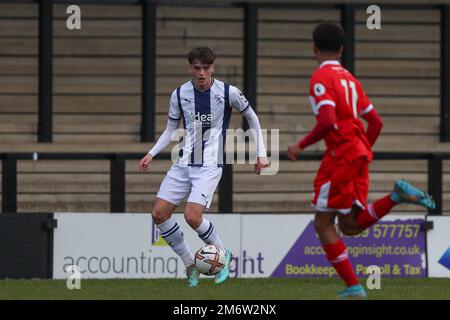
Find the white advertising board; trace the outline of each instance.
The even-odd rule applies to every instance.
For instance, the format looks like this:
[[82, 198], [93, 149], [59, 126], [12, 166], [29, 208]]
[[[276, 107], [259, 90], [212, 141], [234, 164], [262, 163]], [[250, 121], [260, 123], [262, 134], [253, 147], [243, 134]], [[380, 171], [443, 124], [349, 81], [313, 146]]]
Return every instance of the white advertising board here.
[[[82, 278], [167, 278], [184, 277], [185, 268], [181, 260], [163, 240], [159, 237], [159, 233], [153, 224], [150, 214], [76, 213], [56, 213], [55, 217], [58, 221], [58, 226], [54, 231], [53, 278], [58, 279], [67, 278], [66, 267], [70, 265], [78, 265]], [[205, 218], [211, 218], [222, 239], [233, 252], [240, 252], [240, 215], [215, 215], [211, 217], [206, 213]], [[198, 237], [196, 232], [187, 225], [182, 214], [175, 214], [174, 217], [184, 232], [185, 240], [193, 251], [201, 247], [203, 243]]]
[[[53, 277], [57, 279], [67, 278], [66, 267], [70, 265], [78, 265], [82, 278], [159, 278], [184, 277], [184, 266], [181, 260], [162, 239], [149, 214], [73, 213], [58, 213], [54, 215], [58, 222], [58, 226], [54, 231], [54, 244]], [[269, 277], [279, 262], [286, 253], [299, 234], [312, 219], [312, 215], [277, 215], [205, 214], [205, 218], [212, 221], [223, 242], [235, 254], [230, 267], [230, 277]], [[183, 231], [185, 240], [193, 252], [203, 245], [196, 232], [187, 225], [182, 214], [173, 214]]]
[[450, 216], [428, 216], [427, 221], [433, 221], [433, 229], [428, 231], [427, 236], [428, 270], [428, 277], [450, 277]]
[[[181, 260], [162, 239], [149, 214], [87, 213], [63, 213], [54, 215], [58, 222], [58, 226], [54, 231], [54, 246], [53, 275], [55, 279], [67, 279], [66, 266], [78, 265], [82, 278], [184, 278], [185, 269]], [[230, 277], [328, 277], [336, 275], [326, 258], [313, 226], [313, 215], [289, 214], [204, 214], [214, 225], [226, 247], [230, 248], [234, 256], [230, 268]], [[425, 250], [425, 235], [422, 227], [424, 216], [392, 216], [388, 217], [358, 237], [345, 237], [345, 242], [358, 275], [363, 276], [365, 267], [373, 264], [380, 265], [385, 276], [407, 276], [422, 277], [426, 276]], [[193, 252], [203, 245], [196, 232], [187, 225], [182, 214], [175, 214], [174, 217], [183, 231], [186, 242]]]

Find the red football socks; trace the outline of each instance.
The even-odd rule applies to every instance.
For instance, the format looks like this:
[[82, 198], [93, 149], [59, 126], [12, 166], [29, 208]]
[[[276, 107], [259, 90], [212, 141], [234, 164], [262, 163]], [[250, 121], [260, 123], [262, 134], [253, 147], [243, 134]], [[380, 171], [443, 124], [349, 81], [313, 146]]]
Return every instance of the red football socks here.
[[358, 213], [356, 217], [356, 221], [359, 226], [363, 228], [368, 228], [390, 212], [397, 203], [391, 199], [390, 194], [378, 200], [373, 203], [368, 205], [364, 210]]
[[341, 239], [336, 242], [331, 244], [323, 245], [326, 255], [328, 259], [339, 275], [344, 281], [348, 287], [359, 284], [359, 281], [354, 271], [352, 266], [344, 243]]

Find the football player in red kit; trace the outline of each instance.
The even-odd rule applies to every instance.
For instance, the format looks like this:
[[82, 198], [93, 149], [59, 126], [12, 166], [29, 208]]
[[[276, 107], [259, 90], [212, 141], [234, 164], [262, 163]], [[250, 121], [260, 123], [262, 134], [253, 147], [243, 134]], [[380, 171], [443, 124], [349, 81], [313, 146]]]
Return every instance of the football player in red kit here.
[[[366, 204], [369, 187], [369, 164], [372, 160], [372, 147], [380, 134], [383, 123], [381, 119], [366, 95], [359, 81], [337, 61], [343, 52], [344, 32], [340, 26], [330, 23], [322, 23], [313, 30], [314, 54], [320, 64], [311, 77], [310, 82], [309, 99], [318, 124], [299, 142], [288, 147], [288, 158], [294, 161], [302, 150], [322, 139], [326, 142], [326, 150], [314, 182], [314, 193], [311, 205], [316, 209], [315, 228], [328, 259], [348, 287], [338, 294], [338, 298], [365, 298], [366, 294], [357, 277], [350, 262], [345, 245], [334, 227], [335, 218], [337, 215], [340, 229], [344, 235], [356, 235], [369, 227], [391, 211], [394, 206], [400, 203], [411, 203], [434, 209], [435, 203], [427, 193], [412, 186], [405, 180], [398, 180], [394, 185], [393, 191], [384, 197], [370, 204]], [[364, 119], [368, 124], [367, 131], [360, 118]]]

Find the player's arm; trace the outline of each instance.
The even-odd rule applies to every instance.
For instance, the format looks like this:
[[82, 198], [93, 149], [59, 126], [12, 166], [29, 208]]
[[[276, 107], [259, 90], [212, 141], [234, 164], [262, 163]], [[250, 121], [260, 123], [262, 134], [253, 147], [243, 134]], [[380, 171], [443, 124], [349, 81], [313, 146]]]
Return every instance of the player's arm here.
[[252, 135], [256, 142], [256, 146], [257, 162], [255, 165], [255, 172], [260, 175], [261, 169], [269, 166], [269, 161], [267, 157], [267, 154], [263, 139], [261, 126], [258, 117], [253, 109], [252, 109], [250, 105], [244, 113], [243, 111], [243, 115], [246, 119], [249, 125]]
[[371, 109], [369, 110], [363, 110], [361, 114], [360, 115], [368, 124], [366, 132], [366, 135], [367, 139], [371, 146], [373, 146], [378, 138], [381, 132], [382, 126], [383, 128], [383, 123], [381, 118], [371, 104], [367, 109]]
[[374, 108], [371, 102], [363, 89], [362, 85], [358, 80], [357, 87], [359, 99], [358, 98], [359, 110], [359, 116], [365, 120], [368, 124], [366, 134], [367, 139], [371, 146], [373, 146], [380, 135], [383, 124], [382, 120]]
[[335, 111], [334, 106], [330, 105], [325, 105], [318, 110], [317, 122], [314, 128], [303, 138], [299, 140], [296, 144], [292, 145], [288, 148], [288, 158], [293, 161], [297, 160], [298, 153], [309, 146], [316, 143], [325, 137], [336, 126], [337, 120]]
[[314, 128], [302, 139], [301, 139], [295, 144], [288, 147], [287, 155], [290, 160], [295, 161], [300, 151], [317, 142], [324, 138], [336, 126], [337, 120], [335, 109], [336, 105], [336, 99], [333, 86], [331, 84], [328, 76], [319, 72], [312, 75], [310, 82], [309, 97], [311, 106], [317, 119], [317, 122]]
[[176, 95], [176, 91], [174, 91], [171, 96], [168, 115], [167, 125], [165, 129], [151, 150], [140, 160], [139, 164], [139, 168], [140, 172], [145, 172], [148, 168], [150, 163], [155, 155], [156, 155], [164, 149], [171, 143], [171, 139], [173, 134], [179, 127], [181, 116], [181, 111], [178, 106], [178, 100]]
[[248, 123], [253, 137], [256, 143], [256, 147], [257, 161], [255, 165], [255, 172], [260, 175], [261, 169], [269, 166], [269, 161], [267, 158], [267, 154], [262, 134], [262, 131], [258, 117], [246, 98], [245, 97], [240, 90], [235, 87], [230, 86], [230, 101], [231, 105], [245, 117]]
[[169, 118], [167, 122], [166, 128], [159, 138], [156, 143], [153, 147], [140, 161], [139, 166], [140, 172], [143, 172], [147, 170], [150, 163], [155, 155], [156, 155], [167, 147], [171, 142], [171, 138], [173, 134], [179, 127], [180, 120], [173, 120]]

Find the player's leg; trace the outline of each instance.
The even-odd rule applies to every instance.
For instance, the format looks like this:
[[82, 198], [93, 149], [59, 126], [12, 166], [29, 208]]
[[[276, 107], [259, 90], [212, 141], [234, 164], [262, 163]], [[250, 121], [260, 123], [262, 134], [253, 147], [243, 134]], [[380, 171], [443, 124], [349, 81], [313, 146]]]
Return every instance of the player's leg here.
[[175, 252], [179, 255], [186, 267], [192, 265], [194, 262], [192, 253], [184, 240], [183, 232], [178, 224], [172, 216], [173, 213], [177, 207], [177, 205], [162, 199], [157, 198], [154, 207], [152, 211], [152, 218], [164, 239]]
[[188, 286], [193, 287], [197, 286], [199, 281], [199, 274], [194, 265], [194, 255], [185, 242], [183, 233], [177, 222], [173, 219], [172, 214], [178, 206], [163, 199], [156, 198], [155, 205], [152, 211], [152, 217], [157, 227], [160, 231], [161, 235], [170, 246], [174, 252], [180, 256], [185, 266], [188, 279]]
[[212, 222], [203, 217], [203, 212], [208, 210], [211, 204], [213, 196], [222, 175], [222, 168], [218, 167], [191, 167], [189, 170], [189, 176], [192, 186], [185, 209], [185, 218], [187, 223], [195, 230], [202, 241], [207, 244], [211, 244], [223, 249], [225, 249], [215, 227]]
[[173, 165], [169, 171], [161, 184], [160, 189], [157, 195], [154, 207], [152, 211], [152, 217], [162, 236], [170, 246], [174, 252], [178, 254], [182, 260], [186, 268], [186, 272], [188, 279], [188, 283], [189, 287], [195, 287], [198, 283], [199, 275], [198, 271], [194, 268], [194, 255], [185, 242], [183, 232], [178, 224], [172, 216], [173, 213], [177, 207], [187, 196], [190, 189], [190, 185], [188, 177], [187, 168]]
[[[416, 188], [404, 180], [398, 180], [395, 184], [392, 192], [370, 204], [362, 206], [354, 206], [351, 213], [347, 216], [341, 215], [339, 218], [339, 224], [342, 232], [347, 235], [356, 235], [371, 226], [389, 213], [390, 213], [394, 206], [401, 203], [410, 203], [420, 205], [428, 209], [435, 207], [435, 203], [426, 192]], [[369, 178], [368, 169], [368, 164], [363, 163], [358, 177], [355, 181], [354, 196], [358, 203], [364, 203], [368, 193]]]
[[[232, 254], [230, 250], [225, 248], [224, 247], [220, 238], [212, 222], [203, 217], [203, 211], [208, 208], [201, 204], [192, 202], [187, 202], [185, 210], [185, 218], [188, 224], [197, 232], [199, 237], [207, 244], [215, 245], [217, 247], [224, 250], [226, 258], [225, 263], [223, 268], [220, 272], [216, 274], [215, 279], [215, 284], [220, 284], [224, 282], [228, 278], [229, 274], [229, 265], [232, 258]], [[190, 201], [194, 201], [195, 196], [191, 193], [192, 199], [190, 195]]]
[[185, 218], [187, 222], [197, 233], [202, 240], [207, 244], [215, 245], [225, 251], [226, 259], [223, 269], [215, 276], [215, 284], [221, 284], [229, 277], [229, 265], [232, 258], [232, 254], [230, 250], [224, 247], [217, 231], [212, 222], [203, 217], [203, 212], [209, 209], [215, 191], [222, 175], [222, 168], [218, 167], [192, 167], [190, 170], [190, 176], [192, 187], [185, 210]]
[[315, 216], [314, 225], [325, 252], [326, 256], [338, 274], [345, 283], [347, 287], [347, 289], [340, 293], [340, 297], [345, 298], [354, 296], [365, 297], [366, 295], [354, 271], [347, 252], [346, 246], [338, 234], [334, 225], [335, 217], [337, 213], [335, 212], [317, 212]]
[[413, 186], [405, 180], [401, 179], [396, 181], [392, 192], [382, 198], [367, 206], [367, 209], [362, 211], [356, 215], [356, 221], [360, 228], [365, 229], [377, 222], [391, 211], [394, 206], [401, 203], [406, 203], [419, 205], [427, 209], [434, 209], [436, 205], [434, 201], [428, 193]]
[[350, 214], [340, 214], [338, 217], [338, 222], [339, 228], [342, 233], [347, 236], [352, 236], [360, 234], [361, 232], [365, 230], [365, 228], [362, 228], [356, 221], [356, 217], [360, 212], [362, 209], [358, 206], [354, 205]]
[[206, 207], [202, 204], [191, 202], [187, 202], [185, 209], [185, 218], [187, 223], [195, 230], [202, 241], [206, 244], [210, 244], [222, 249], [225, 250], [223, 246], [222, 242], [214, 226], [210, 221], [203, 217], [203, 212], [205, 211]]
[[[352, 195], [352, 209], [350, 213], [344, 214], [340, 214], [338, 217], [338, 221], [340, 229], [344, 235], [350, 236], [359, 234], [365, 229], [357, 222], [356, 217], [361, 214], [361, 211], [366, 210], [372, 210], [371, 205], [366, 205], [367, 198], [369, 190], [369, 185], [370, 181], [369, 176], [369, 162], [364, 158], [353, 160], [352, 166], [355, 168], [356, 172], [352, 185], [351, 191]], [[386, 204], [384, 199], [380, 199], [380, 204]]]
[[392, 201], [391, 194], [389, 194], [384, 197], [374, 202], [369, 204], [363, 209], [357, 206], [353, 206], [351, 214], [345, 215], [339, 215], [339, 226], [342, 233], [348, 236], [356, 235], [360, 233], [368, 228], [377, 222], [386, 215], [391, 212], [392, 208], [401, 202]]
[[357, 173], [352, 164], [345, 161], [324, 158], [320, 167], [314, 183], [314, 196], [312, 204], [316, 207], [317, 212], [315, 216], [315, 228], [324, 249], [326, 256], [338, 274], [345, 282], [347, 288], [339, 294], [339, 298], [365, 298], [366, 294], [354, 272], [345, 244], [338, 234], [335, 225], [335, 218], [338, 213], [350, 213], [352, 205], [353, 181]]

